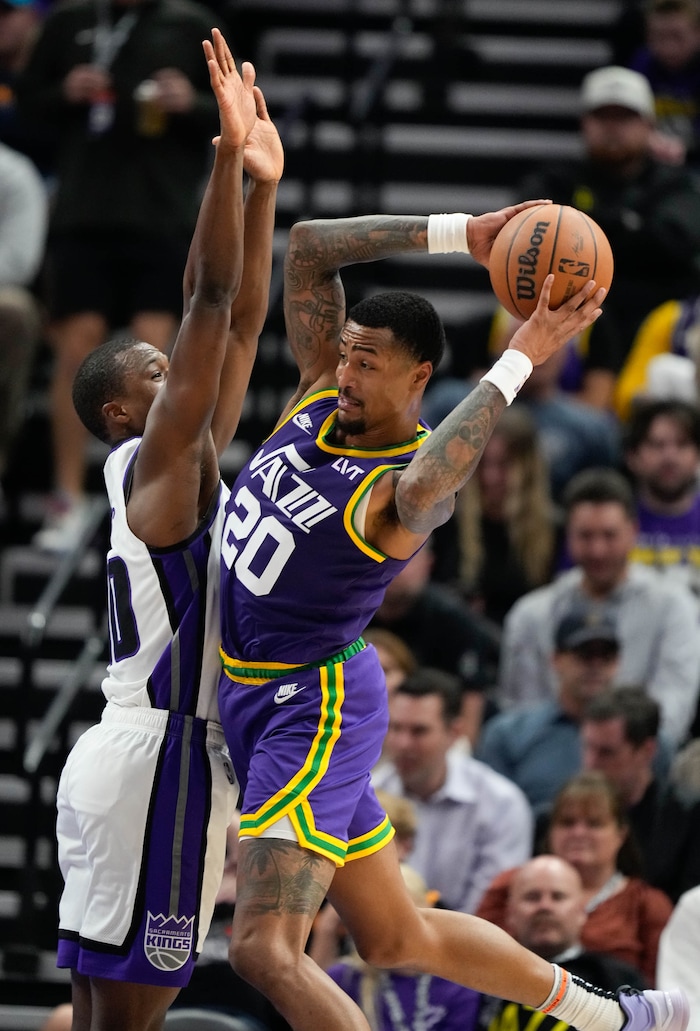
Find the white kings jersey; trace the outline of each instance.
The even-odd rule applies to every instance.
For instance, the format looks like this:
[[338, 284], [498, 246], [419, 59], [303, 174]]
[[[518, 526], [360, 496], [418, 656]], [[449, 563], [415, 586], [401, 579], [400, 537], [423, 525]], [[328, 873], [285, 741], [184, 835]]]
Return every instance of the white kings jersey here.
[[224, 509], [230, 492], [221, 480], [207, 512], [190, 538], [169, 548], [149, 548], [130, 531], [126, 515], [126, 501], [130, 490], [131, 470], [142, 438], [132, 438], [116, 446], [105, 459], [104, 476], [111, 509], [111, 534], [107, 562], [107, 593], [110, 646], [110, 660], [102, 687], [107, 700], [119, 705], [157, 708], [219, 722], [217, 687], [221, 671], [218, 649], [220, 641], [219, 590], [219, 571]]

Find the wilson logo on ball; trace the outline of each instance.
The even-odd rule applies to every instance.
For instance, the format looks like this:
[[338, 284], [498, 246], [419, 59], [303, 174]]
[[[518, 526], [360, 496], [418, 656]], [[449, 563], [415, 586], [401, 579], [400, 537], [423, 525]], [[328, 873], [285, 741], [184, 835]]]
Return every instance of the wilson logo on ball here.
[[530, 300], [537, 297], [535, 278], [541, 247], [550, 224], [549, 222], [537, 222], [529, 241], [530, 246], [526, 252], [518, 257], [518, 276], [516, 282], [516, 292], [519, 300]]

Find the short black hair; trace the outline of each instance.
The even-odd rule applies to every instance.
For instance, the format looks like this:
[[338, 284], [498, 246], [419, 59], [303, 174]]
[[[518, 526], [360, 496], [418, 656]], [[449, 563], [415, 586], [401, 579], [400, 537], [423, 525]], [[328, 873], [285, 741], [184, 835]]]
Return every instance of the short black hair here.
[[83, 360], [76, 374], [72, 389], [72, 397], [74, 408], [85, 427], [102, 442], [111, 443], [102, 411], [103, 406], [123, 393], [125, 378], [129, 365], [124, 356], [143, 343], [138, 338], [124, 337], [108, 340], [93, 351]]
[[672, 419], [685, 434], [698, 450], [700, 450], [700, 409], [692, 403], [680, 400], [668, 399], [635, 402], [625, 429], [624, 444], [626, 450], [635, 451], [648, 437], [653, 422], [660, 417]]
[[567, 517], [577, 505], [585, 503], [599, 504], [616, 503], [622, 507], [629, 518], [633, 520], [637, 520], [637, 507], [632, 487], [623, 474], [610, 467], [596, 467], [583, 470], [578, 473], [569, 481], [562, 498]]
[[450, 723], [461, 714], [463, 691], [462, 683], [458, 676], [436, 668], [423, 666], [418, 669], [403, 680], [395, 690], [395, 694], [405, 694], [417, 698], [433, 695], [439, 696], [442, 703], [442, 714], [445, 722]]
[[649, 695], [642, 686], [618, 686], [604, 691], [593, 699], [587, 706], [583, 717], [584, 721], [601, 722], [619, 718], [623, 719], [625, 740], [635, 746], [639, 746], [649, 739], [658, 737], [661, 721], [661, 713], [659, 703]]
[[369, 296], [358, 302], [347, 312], [347, 318], [362, 326], [389, 329], [402, 348], [418, 362], [429, 361], [437, 368], [443, 356], [446, 344], [444, 326], [434, 306], [427, 300], [418, 294], [402, 291], [390, 291]]

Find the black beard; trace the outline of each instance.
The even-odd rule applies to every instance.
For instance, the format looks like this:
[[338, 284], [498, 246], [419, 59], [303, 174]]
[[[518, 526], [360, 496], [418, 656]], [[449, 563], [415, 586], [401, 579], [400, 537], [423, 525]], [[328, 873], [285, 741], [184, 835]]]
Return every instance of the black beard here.
[[346, 414], [339, 411], [336, 418], [334, 437], [341, 443], [349, 436], [354, 436], [363, 434], [366, 429], [365, 421], [363, 417], [349, 418]]
[[680, 500], [687, 494], [691, 493], [696, 483], [695, 476], [673, 487], [666, 487], [653, 482], [647, 482], [647, 491], [650, 496], [664, 503], [674, 503]]

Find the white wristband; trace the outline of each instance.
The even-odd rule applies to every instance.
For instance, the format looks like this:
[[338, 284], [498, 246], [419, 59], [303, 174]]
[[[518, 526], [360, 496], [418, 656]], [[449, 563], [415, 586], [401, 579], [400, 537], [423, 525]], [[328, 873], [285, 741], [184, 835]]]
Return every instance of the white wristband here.
[[473, 216], [469, 214], [458, 213], [450, 214], [432, 214], [428, 216], [427, 232], [428, 250], [429, 254], [458, 252], [470, 254], [467, 238], [467, 223]]
[[485, 375], [481, 378], [481, 382], [490, 382], [499, 389], [504, 396], [508, 405], [512, 403], [524, 383], [533, 371], [533, 364], [529, 357], [522, 352], [508, 348]]

